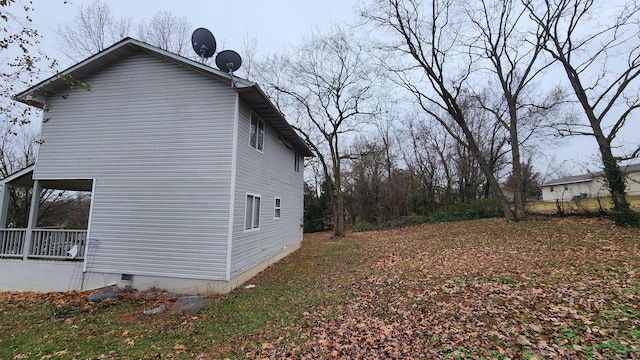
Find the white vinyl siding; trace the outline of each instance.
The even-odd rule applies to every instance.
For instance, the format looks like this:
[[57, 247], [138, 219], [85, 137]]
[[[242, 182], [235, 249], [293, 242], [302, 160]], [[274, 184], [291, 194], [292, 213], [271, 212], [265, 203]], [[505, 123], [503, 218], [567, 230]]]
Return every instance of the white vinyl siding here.
[[[236, 218], [234, 222], [232, 250], [231, 273], [232, 277], [300, 242], [302, 238], [301, 224], [303, 213], [303, 172], [297, 173], [292, 170], [295, 152], [278, 139], [277, 132], [265, 121], [264, 144], [264, 151], [259, 153], [245, 144], [249, 143], [250, 131], [239, 131], [237, 164], [235, 204], [234, 212]], [[260, 231], [245, 231], [246, 195], [252, 193], [260, 194], [262, 201], [270, 206], [261, 206], [260, 223]], [[239, 129], [250, 128], [251, 112], [241, 101]], [[276, 220], [274, 206], [276, 197], [281, 198], [281, 207], [280, 218]]]
[[226, 279], [227, 244], [231, 166], [235, 93], [227, 84], [142, 52], [128, 57], [85, 80], [92, 90], [70, 89], [66, 98], [58, 96], [49, 99], [49, 121], [43, 125], [41, 146], [34, 175], [36, 179], [96, 178], [91, 223], [91, 237], [99, 243], [89, 271], [191, 278], [198, 279]]

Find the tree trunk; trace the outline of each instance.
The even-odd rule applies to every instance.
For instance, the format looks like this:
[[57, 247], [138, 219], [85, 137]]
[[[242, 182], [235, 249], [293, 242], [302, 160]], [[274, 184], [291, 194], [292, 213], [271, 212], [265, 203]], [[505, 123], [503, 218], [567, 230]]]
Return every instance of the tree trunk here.
[[515, 100], [509, 98], [510, 126], [509, 130], [510, 134], [510, 141], [512, 156], [512, 164], [513, 190], [512, 188], [514, 199], [514, 217], [516, 221], [521, 221], [526, 220], [526, 216], [525, 205], [523, 197], [523, 192], [522, 169], [520, 157], [520, 152], [517, 128], [517, 114]]
[[606, 184], [610, 192], [611, 198], [614, 205], [613, 212], [613, 220], [620, 225], [625, 225], [640, 226], [640, 217], [631, 210], [630, 205], [627, 201], [625, 193], [626, 189], [626, 180], [625, 175], [620, 168], [618, 161], [613, 155], [610, 140], [605, 136], [601, 126], [600, 120], [596, 117], [592, 107], [575, 71], [567, 62], [563, 62], [565, 69], [575, 93], [587, 116], [590, 126], [593, 131], [593, 135], [596, 139], [603, 164]]
[[343, 237], [346, 235], [344, 217], [344, 195], [341, 186], [341, 162], [337, 153], [338, 145], [336, 140], [335, 145], [335, 155], [332, 155], [333, 159], [334, 194], [335, 194], [333, 206], [334, 213], [333, 214], [335, 222], [334, 231], [334, 236], [339, 237]]
[[[496, 198], [504, 216], [507, 221], [515, 221], [517, 220], [511, 208], [508, 200], [504, 194], [497, 180], [496, 179], [490, 166], [483, 155], [477, 143], [464, 118], [459, 115], [453, 117], [463, 131], [469, 147], [474, 157], [478, 162], [494, 195]], [[462, 114], [460, 110], [456, 109], [458, 114]]]
[[347, 234], [345, 232], [344, 209], [344, 197], [342, 191], [336, 189], [336, 195], [334, 209], [334, 220], [335, 218], [334, 235], [336, 237], [343, 237]]
[[598, 141], [603, 163], [606, 183], [610, 191], [612, 201], [614, 205], [613, 212], [620, 214], [630, 212], [631, 210], [625, 194], [626, 188], [626, 182], [625, 175], [622, 171], [617, 161], [612, 153], [610, 145], [605, 141]]
[[[515, 220], [520, 221], [526, 220], [526, 215], [523, 192], [521, 167], [519, 162], [518, 163], [514, 154], [513, 156], [512, 175], [513, 177], [515, 188], [511, 190], [513, 191], [514, 212]], [[517, 157], [519, 161], [519, 155]]]
[[340, 172], [339, 165], [334, 162], [333, 177], [334, 177], [333, 186], [333, 193], [334, 193], [332, 210], [333, 208], [333, 218], [334, 222], [333, 231], [333, 235], [337, 237], [344, 237], [346, 234], [344, 228], [344, 195], [342, 191], [342, 187], [340, 179]]

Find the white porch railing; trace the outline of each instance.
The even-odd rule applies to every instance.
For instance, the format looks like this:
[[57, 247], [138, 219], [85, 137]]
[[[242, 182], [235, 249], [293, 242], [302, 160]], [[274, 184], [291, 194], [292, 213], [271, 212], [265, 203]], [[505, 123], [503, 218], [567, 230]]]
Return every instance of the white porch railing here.
[[[28, 257], [33, 258], [68, 259], [72, 258], [79, 259], [83, 259], [87, 230], [70, 230], [58, 229], [52, 230], [34, 229], [32, 234], [31, 248]], [[68, 252], [75, 248], [77, 252], [74, 257]]]
[[[32, 234], [31, 245], [28, 254], [28, 258], [55, 259], [61, 260], [74, 259], [83, 259], [85, 247], [87, 231], [83, 230], [49, 229], [33, 229]], [[19, 258], [23, 257], [23, 252], [27, 230], [25, 229], [0, 229], [0, 257], [14, 257]], [[75, 257], [69, 252], [73, 249], [76, 250]]]
[[25, 239], [26, 231], [25, 229], [0, 229], [0, 257], [22, 257], [23, 248]]

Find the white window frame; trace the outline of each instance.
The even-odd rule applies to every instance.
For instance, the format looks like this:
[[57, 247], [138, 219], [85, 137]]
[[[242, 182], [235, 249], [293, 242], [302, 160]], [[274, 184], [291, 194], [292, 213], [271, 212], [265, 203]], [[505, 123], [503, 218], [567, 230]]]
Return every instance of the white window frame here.
[[249, 137], [249, 146], [263, 153], [264, 149], [264, 144], [265, 126], [264, 121], [257, 116], [254, 112], [251, 112], [250, 118]]
[[300, 173], [301, 157], [298, 153], [294, 151], [294, 170], [296, 173]]
[[280, 219], [281, 217], [281, 205], [282, 201], [280, 197], [275, 197], [274, 200], [274, 219]]
[[261, 194], [246, 193], [245, 200], [245, 218], [244, 225], [245, 231], [250, 231], [259, 230], [260, 226]]

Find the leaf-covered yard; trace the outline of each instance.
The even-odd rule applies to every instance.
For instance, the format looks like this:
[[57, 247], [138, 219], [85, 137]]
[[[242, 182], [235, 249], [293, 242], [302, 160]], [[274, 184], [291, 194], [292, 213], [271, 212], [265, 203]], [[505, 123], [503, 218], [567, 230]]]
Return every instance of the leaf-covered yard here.
[[512, 358], [640, 358], [640, 230], [614, 227], [610, 222], [598, 219], [564, 218], [511, 223], [496, 219], [426, 225], [383, 231], [352, 233], [345, 239], [332, 239], [328, 233], [306, 234], [302, 249], [252, 279], [253, 288], [241, 288], [226, 296], [217, 297], [208, 309], [196, 312], [143, 315], [143, 310], [165, 304], [169, 309], [177, 297], [157, 291], [125, 291], [122, 297], [88, 304], [87, 293], [0, 293], [0, 359], [171, 358], [483, 358], [505, 359]]

